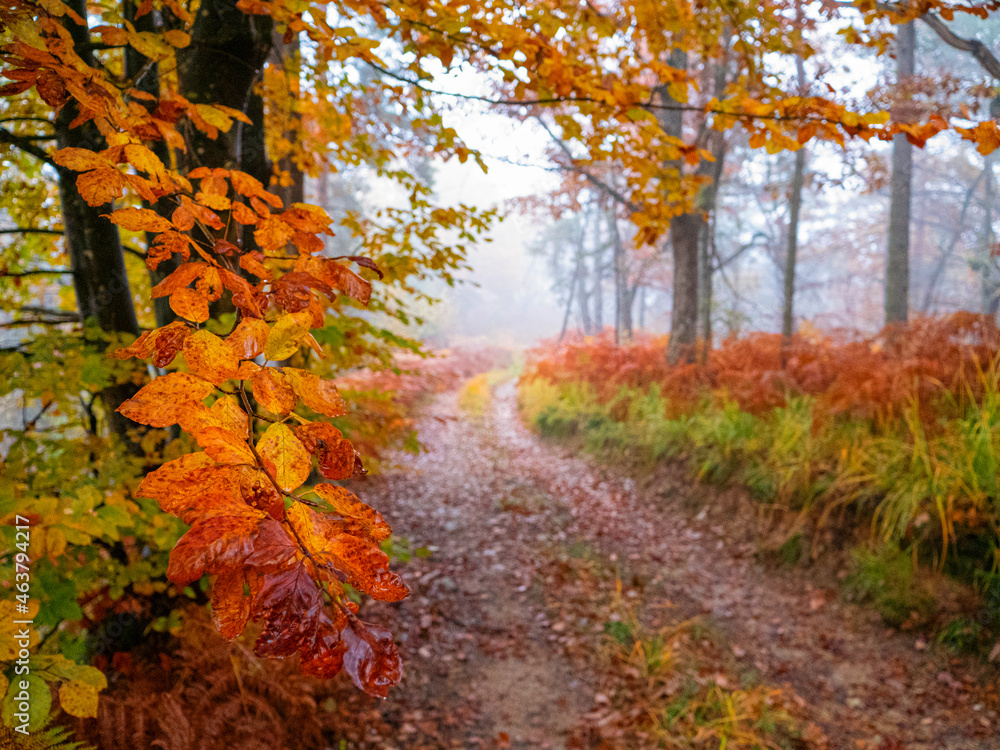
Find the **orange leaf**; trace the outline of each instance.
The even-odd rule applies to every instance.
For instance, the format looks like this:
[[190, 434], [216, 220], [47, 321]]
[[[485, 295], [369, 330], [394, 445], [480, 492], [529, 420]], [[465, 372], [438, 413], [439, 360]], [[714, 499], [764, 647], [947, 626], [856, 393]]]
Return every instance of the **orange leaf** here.
[[358, 688], [371, 695], [383, 698], [387, 697], [389, 688], [398, 685], [402, 678], [402, 665], [397, 648], [389, 631], [378, 626], [358, 621], [344, 631], [342, 637], [347, 648], [343, 658], [344, 668]]
[[124, 208], [103, 215], [117, 225], [128, 231], [163, 232], [173, 229], [173, 225], [169, 221], [150, 209], [140, 208]]
[[348, 410], [346, 402], [340, 394], [332, 380], [324, 380], [304, 370], [286, 367], [282, 370], [289, 378], [293, 389], [306, 406], [316, 412], [332, 418], [338, 417], [347, 414]]
[[59, 165], [74, 171], [86, 171], [113, 168], [113, 164], [105, 157], [88, 149], [68, 147], [59, 150], [52, 154], [52, 159]]
[[256, 225], [260, 218], [245, 204], [241, 202], [233, 202], [231, 205], [232, 216], [235, 221], [242, 225]]
[[105, 205], [118, 198], [122, 197], [126, 183], [126, 179], [118, 169], [112, 168], [105, 168], [86, 172], [78, 176], [76, 183], [78, 192], [91, 207], [99, 207]]
[[382, 550], [359, 536], [343, 532], [344, 526], [341, 520], [317, 512], [301, 503], [294, 503], [286, 512], [287, 519], [317, 562], [329, 565], [346, 575], [348, 580], [353, 586], [375, 598], [384, 601], [398, 601], [406, 597], [409, 591], [398, 575], [389, 569], [389, 558]]
[[259, 246], [266, 252], [273, 252], [282, 249], [292, 238], [294, 233], [291, 227], [276, 217], [272, 217], [263, 221], [254, 233], [254, 238]]
[[319, 473], [327, 479], [338, 480], [350, 478], [354, 474], [355, 454], [353, 445], [347, 440], [343, 439], [342, 433], [332, 425], [320, 422], [315, 422], [296, 427], [294, 431], [308, 451], [317, 457]]
[[343, 487], [327, 484], [318, 484], [312, 490], [325, 501], [341, 516], [347, 519], [359, 522], [365, 529], [372, 540], [378, 544], [391, 536], [391, 529], [389, 525], [377, 511], [361, 501], [352, 493]]
[[216, 628], [221, 635], [229, 641], [243, 633], [249, 616], [249, 600], [244, 594], [245, 577], [242, 571], [237, 570], [233, 572], [226, 572], [217, 578], [212, 588], [211, 601], [212, 618]]
[[212, 384], [201, 378], [185, 373], [170, 373], [152, 381], [141, 389], [135, 396], [121, 404], [117, 411], [133, 421], [156, 427], [166, 427], [178, 422], [182, 413], [193, 404], [199, 403], [213, 391]]
[[172, 294], [179, 289], [186, 287], [199, 276], [208, 265], [197, 261], [183, 264], [152, 288], [151, 295], [154, 299]]
[[254, 552], [254, 542], [262, 523], [274, 523], [263, 512], [243, 504], [232, 504], [224, 507], [219, 513], [197, 520], [181, 538], [171, 552], [167, 572], [168, 579], [177, 585], [184, 586], [196, 581], [205, 573], [226, 574], [239, 569]]
[[240, 405], [236, 398], [232, 396], [224, 396], [216, 401], [211, 407], [210, 411], [216, 420], [218, 426], [233, 433], [244, 440], [250, 436], [250, 418]]
[[182, 346], [185, 339], [193, 330], [181, 321], [175, 321], [164, 327], [143, 333], [132, 345], [117, 350], [110, 355], [116, 359], [126, 359], [132, 357], [146, 358], [154, 353], [153, 362], [156, 367], [164, 367], [172, 361]]
[[272, 413], [279, 415], [287, 414], [295, 407], [297, 400], [294, 392], [288, 382], [287, 377], [280, 371], [273, 368], [264, 367], [254, 373], [251, 377], [254, 398], [263, 408]]
[[205, 451], [209, 455], [221, 464], [236, 465], [246, 464], [255, 465], [255, 457], [249, 446], [237, 435], [230, 431], [219, 427], [210, 426], [198, 431], [194, 436], [198, 443]]
[[208, 300], [196, 290], [188, 288], [181, 288], [172, 294], [169, 299], [170, 309], [181, 318], [197, 323], [205, 322], [209, 317], [209, 307]]
[[371, 283], [360, 277], [341, 263], [327, 258], [313, 257], [299, 259], [295, 266], [296, 270], [303, 271], [318, 279], [330, 287], [337, 289], [360, 302], [367, 305], [370, 300], [372, 289]]
[[257, 445], [257, 450], [260, 455], [273, 463], [275, 471], [275, 479], [280, 488], [288, 492], [302, 485], [308, 477], [311, 470], [311, 462], [309, 454], [290, 428], [283, 424], [277, 423], [271, 425], [264, 433]]
[[263, 353], [264, 347], [270, 328], [266, 322], [258, 318], [243, 318], [232, 333], [225, 340], [225, 344], [241, 359], [253, 359]]
[[193, 373], [219, 386], [224, 382], [236, 376], [239, 365], [239, 361], [235, 353], [218, 337], [206, 330], [199, 330], [185, 340], [182, 352], [189, 369]]

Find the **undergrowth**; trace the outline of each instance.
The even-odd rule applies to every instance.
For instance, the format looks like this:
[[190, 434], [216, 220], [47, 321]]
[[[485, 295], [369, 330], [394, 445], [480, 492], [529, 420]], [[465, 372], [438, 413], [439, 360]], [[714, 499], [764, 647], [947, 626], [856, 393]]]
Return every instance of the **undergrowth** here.
[[526, 423], [543, 436], [573, 441], [587, 452], [611, 461], [649, 468], [666, 458], [685, 460], [704, 482], [743, 484], [768, 514], [783, 521], [789, 539], [805, 534], [807, 541], [834, 527], [869, 539], [856, 556], [849, 590], [858, 598], [870, 600], [894, 626], [926, 619], [933, 604], [919, 584], [922, 570], [944, 573], [979, 588], [983, 604], [972, 628], [956, 627], [955, 641], [967, 641], [1000, 625], [1000, 507], [1000, 389], [998, 385], [1000, 333], [990, 319], [965, 313], [917, 321], [904, 333], [888, 331], [866, 342], [797, 336], [783, 353], [780, 336], [764, 334], [724, 342], [705, 365], [666, 366], [665, 339], [647, 339], [619, 348], [607, 337], [579, 339], [534, 351], [519, 382], [519, 407]]

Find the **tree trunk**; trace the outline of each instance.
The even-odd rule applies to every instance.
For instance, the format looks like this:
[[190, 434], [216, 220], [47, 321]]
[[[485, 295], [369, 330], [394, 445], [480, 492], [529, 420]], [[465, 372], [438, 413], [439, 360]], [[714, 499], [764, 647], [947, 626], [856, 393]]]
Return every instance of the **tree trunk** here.
[[617, 223], [617, 219], [612, 208], [607, 215], [609, 234], [612, 242], [615, 297], [615, 341], [616, 345], [632, 339], [632, 331], [630, 301], [628, 294], [629, 281], [625, 247]]
[[[101, 330], [107, 333], [122, 333], [137, 336], [140, 331], [126, 270], [118, 227], [102, 216], [112, 211], [112, 206], [90, 207], [76, 188], [78, 173], [59, 167], [58, 176], [66, 246], [70, 259], [78, 308], [82, 318], [96, 321]], [[106, 142], [91, 121], [73, 128], [68, 126], [79, 113], [75, 102], [71, 101], [63, 107], [56, 120], [57, 144], [59, 148], [73, 147], [96, 151], [106, 148]], [[115, 412], [121, 403], [135, 394], [139, 387], [128, 382], [108, 386], [100, 393], [110, 431], [123, 439], [131, 451], [138, 453], [140, 448], [127, 438], [127, 430], [135, 427], [134, 423]], [[71, 35], [78, 55], [87, 63], [93, 63], [88, 28], [68, 20], [66, 27]], [[86, 17], [85, 0], [69, 0], [68, 5], [81, 16]]]
[[269, 16], [248, 15], [236, 9], [234, 4], [225, 0], [202, 0], [191, 33], [192, 39], [189, 46], [177, 51], [178, 69], [182, 95], [195, 103], [220, 104], [242, 111], [253, 121], [252, 125], [236, 122], [227, 133], [220, 133], [215, 140], [193, 129], [189, 134], [188, 168], [202, 166], [242, 170], [268, 185], [271, 173], [264, 145], [264, 109], [262, 97], [254, 88], [261, 78], [263, 66], [271, 50], [272, 38], [272, 22]]
[[[913, 147], [904, 134], [897, 134], [893, 140], [893, 149], [888, 246], [885, 280], [885, 323], [906, 323], [908, 319], [910, 223], [912, 166]], [[915, 74], [915, 25], [911, 22], [900, 26], [897, 36], [897, 84], [903, 84]]]
[[700, 232], [705, 222], [701, 211], [683, 214], [673, 218], [670, 225], [670, 240], [672, 248], [674, 270], [673, 285], [673, 298], [670, 333], [668, 344], [667, 357], [670, 364], [694, 361], [697, 336], [698, 304], [698, 249]]
[[[124, 66], [126, 78], [135, 81], [134, 87], [159, 99], [160, 87], [158, 66], [131, 46], [126, 46], [124, 53]], [[138, 33], [157, 33], [154, 13], [147, 13], [137, 18], [137, 4], [132, 0], [123, 0], [123, 18], [134, 26]], [[156, 327], [163, 327], [177, 318], [169, 304], [169, 298], [165, 296], [152, 300]], [[179, 262], [174, 256], [163, 261], [154, 269], [149, 272], [151, 285], [155, 286], [178, 267]], [[147, 207], [152, 209], [165, 218], [169, 219], [176, 204], [167, 199], [162, 199], [152, 204], [144, 202]], [[150, 144], [150, 148], [165, 165], [169, 163], [168, 150], [164, 141], [157, 141]], [[146, 232], [147, 248], [152, 244], [155, 234]], [[170, 12], [165, 7], [161, 12], [161, 18], [170, 19]], [[140, 100], [139, 104], [149, 106]]]
[[789, 346], [794, 330], [794, 300], [799, 227], [806, 160], [806, 151], [804, 147], [796, 151], [792, 178], [789, 190], [789, 218], [786, 242], [786, 256], [784, 265], [782, 326], [783, 346]]
[[983, 227], [980, 240], [981, 305], [982, 314], [990, 315], [995, 318], [1000, 304], [1000, 285], [995, 274], [996, 268], [992, 254], [992, 249], [995, 242], [992, 220], [992, 211], [994, 198], [993, 169], [993, 154], [985, 156], [984, 172], [986, 175], [984, 187], [984, 208]]
[[578, 307], [582, 327], [584, 335], [591, 335], [593, 331], [593, 326], [590, 311], [590, 295], [587, 289], [587, 277], [583, 246], [581, 238], [581, 244], [578, 246], [576, 259], [577, 267], [575, 275], [578, 287], [577, 293]]
[[[275, 31], [272, 38], [272, 51], [269, 60], [288, 77], [294, 79], [294, 84], [289, 84], [289, 93], [292, 98], [297, 97], [300, 72], [300, 44], [298, 34], [294, 34], [291, 41], [286, 45], [282, 35]], [[304, 202], [304, 173], [291, 154], [280, 157], [277, 168], [290, 177], [290, 184], [279, 187], [275, 190], [282, 198], [286, 206], [298, 202]], [[296, 127], [283, 134], [296, 149], [297, 129], [300, 119], [298, 112], [292, 112], [291, 117]]]

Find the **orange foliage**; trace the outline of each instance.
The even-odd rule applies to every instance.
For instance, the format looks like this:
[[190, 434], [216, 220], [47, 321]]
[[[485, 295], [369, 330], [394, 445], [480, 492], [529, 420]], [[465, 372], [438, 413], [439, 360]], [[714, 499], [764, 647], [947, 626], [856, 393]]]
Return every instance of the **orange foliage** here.
[[915, 319], [905, 331], [888, 328], [869, 340], [831, 334], [796, 334], [786, 349], [779, 334], [757, 333], [738, 339], [728, 339], [709, 355], [707, 364], [670, 367], [666, 364], [667, 337], [641, 338], [629, 346], [616, 347], [610, 335], [573, 338], [561, 344], [545, 344], [531, 353], [522, 379], [529, 381], [541, 378], [557, 383], [571, 381], [589, 384], [599, 402], [609, 403], [621, 387], [644, 388], [657, 384], [673, 416], [690, 412], [706, 392], [720, 392], [737, 402], [743, 410], [757, 414], [784, 405], [790, 397], [805, 395], [817, 397], [821, 413], [836, 414], [847, 413], [857, 417], [884, 420], [898, 417], [916, 397], [924, 412], [943, 407], [940, 397], [949, 393], [961, 400], [980, 396], [983, 386], [982, 372], [1000, 356], [1000, 330], [990, 318], [965, 311], [943, 317]]

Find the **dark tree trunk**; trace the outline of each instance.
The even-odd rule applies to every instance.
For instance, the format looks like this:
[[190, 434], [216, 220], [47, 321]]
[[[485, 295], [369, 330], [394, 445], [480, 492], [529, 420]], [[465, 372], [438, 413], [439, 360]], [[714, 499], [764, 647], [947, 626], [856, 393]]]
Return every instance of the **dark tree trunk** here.
[[[287, 45], [282, 35], [275, 31], [272, 38], [272, 51], [269, 60], [287, 76], [298, 79], [300, 71], [300, 47], [299, 38], [296, 33]], [[286, 155], [279, 160], [277, 169], [287, 174], [291, 181], [289, 185], [281, 186], [275, 190], [282, 198], [286, 205], [304, 201], [304, 173], [292, 156]], [[295, 130], [285, 131], [285, 136], [293, 145], [297, 136]], [[293, 112], [292, 117], [297, 126], [299, 118], [298, 114]]]
[[236, 9], [235, 4], [226, 0], [202, 0], [191, 32], [192, 38], [190, 46], [177, 51], [178, 69], [182, 94], [194, 103], [219, 104], [240, 110], [252, 120], [252, 125], [236, 122], [227, 133], [220, 133], [215, 140], [193, 129], [187, 133], [189, 168], [202, 166], [242, 170], [268, 185], [271, 172], [264, 146], [264, 102], [255, 88], [261, 77], [264, 64], [271, 50], [272, 38], [272, 22], [269, 16], [248, 15]]
[[[906, 323], [908, 319], [910, 226], [912, 165], [913, 147], [904, 134], [897, 134], [893, 140], [893, 148], [888, 247], [885, 277], [885, 323]], [[902, 84], [913, 77], [915, 70], [915, 25], [911, 22], [900, 26], [897, 36], [897, 83]]]
[[[78, 308], [82, 319], [94, 319], [103, 332], [138, 335], [140, 331], [125, 266], [118, 227], [101, 216], [112, 211], [112, 206], [91, 207], [80, 195], [76, 185], [78, 173], [59, 167], [59, 185], [66, 244], [73, 276]], [[107, 147], [104, 140], [93, 123], [86, 123], [70, 129], [69, 124], [79, 114], [75, 103], [69, 102], [60, 112], [56, 121], [57, 143], [59, 148], [73, 147], [96, 151]], [[139, 447], [127, 439], [127, 430], [136, 425], [116, 412], [121, 403], [135, 394], [138, 389], [132, 382], [107, 386], [100, 394], [110, 431], [124, 439], [131, 451], [139, 453]], [[68, 20], [66, 26], [72, 37], [78, 54], [87, 62], [92, 62], [89, 29]], [[85, 0], [69, 0], [68, 6], [86, 18]]]
[[[159, 99], [160, 87], [158, 66], [131, 46], [126, 46], [124, 57], [126, 77], [135, 81], [134, 87]], [[156, 32], [155, 15], [150, 12], [136, 18], [137, 5], [133, 0], [124, 0], [123, 5], [123, 17], [135, 26], [137, 32]], [[153, 309], [157, 327], [162, 327], [175, 320], [176, 316], [170, 306], [168, 297], [161, 297], [153, 300]], [[178, 260], [172, 257], [161, 262], [156, 269], [150, 271], [151, 285], [156, 285], [176, 269], [179, 264]], [[166, 199], [162, 199], [153, 204], [144, 204], [168, 220], [176, 204]], [[163, 163], [169, 163], [168, 151], [163, 140], [151, 143], [150, 148]], [[169, 10], [163, 8], [160, 15], [166, 20], [173, 20]], [[155, 234], [146, 233], [147, 247], [151, 245]]]

